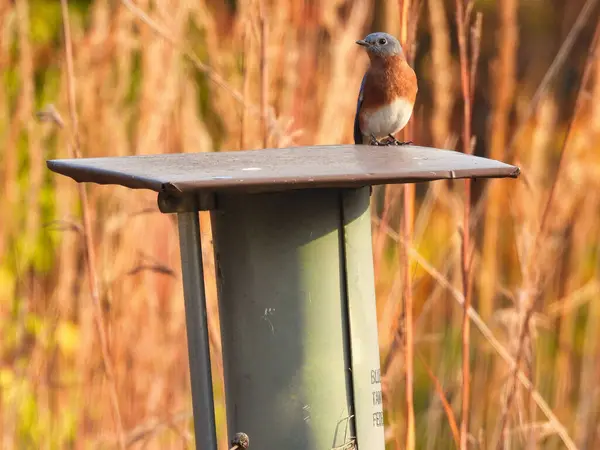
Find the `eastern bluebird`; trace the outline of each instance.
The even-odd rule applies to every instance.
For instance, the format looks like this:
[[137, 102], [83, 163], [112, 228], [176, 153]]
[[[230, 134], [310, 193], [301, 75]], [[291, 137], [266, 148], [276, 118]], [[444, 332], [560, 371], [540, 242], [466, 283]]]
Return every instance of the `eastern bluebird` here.
[[[412, 113], [418, 88], [416, 75], [414, 71], [408, 64], [399, 41], [394, 37], [384, 32], [377, 32], [368, 35], [362, 40], [355, 41], [360, 45], [365, 47], [370, 60], [370, 65], [361, 82], [354, 124], [354, 140], [356, 144], [386, 145], [390, 143], [397, 145], [409, 144], [411, 142], [399, 142], [393, 135], [405, 127]], [[378, 141], [379, 138], [389, 137], [389, 142]]]

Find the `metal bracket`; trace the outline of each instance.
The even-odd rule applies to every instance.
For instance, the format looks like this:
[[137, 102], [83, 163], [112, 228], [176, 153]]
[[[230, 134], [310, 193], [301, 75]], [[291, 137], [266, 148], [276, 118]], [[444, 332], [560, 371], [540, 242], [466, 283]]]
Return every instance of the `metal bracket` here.
[[177, 213], [201, 211], [207, 211], [216, 209], [216, 195], [212, 192], [199, 192], [179, 195], [166, 192], [159, 192], [157, 201], [159, 209], [162, 213]]

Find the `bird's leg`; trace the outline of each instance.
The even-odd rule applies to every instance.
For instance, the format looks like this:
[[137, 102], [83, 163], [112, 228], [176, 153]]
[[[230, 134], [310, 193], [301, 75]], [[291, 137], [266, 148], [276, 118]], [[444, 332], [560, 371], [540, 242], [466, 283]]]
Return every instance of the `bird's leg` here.
[[388, 146], [389, 145], [399, 145], [397, 146], [406, 145], [410, 145], [414, 142], [410, 141], [402, 142], [397, 140], [392, 134], [388, 134], [388, 136], [390, 139]]
[[372, 135], [371, 133], [370, 138], [370, 145], [381, 146], [383, 146], [387, 144], [385, 144], [377, 140], [373, 133]]

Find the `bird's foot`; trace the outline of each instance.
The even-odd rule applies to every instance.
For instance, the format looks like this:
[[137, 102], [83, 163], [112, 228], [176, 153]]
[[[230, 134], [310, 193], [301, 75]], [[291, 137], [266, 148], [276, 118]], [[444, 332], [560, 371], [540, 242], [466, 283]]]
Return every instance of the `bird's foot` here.
[[397, 146], [410, 145], [414, 143], [411, 141], [402, 142], [397, 140], [395, 137], [390, 134], [382, 140], [378, 140], [374, 135], [370, 135], [370, 140], [369, 144], [376, 146], [390, 146], [392, 145]]
[[411, 141], [407, 141], [403, 142], [399, 141], [393, 136], [391, 134], [387, 136], [389, 137], [387, 145], [395, 145], [400, 146], [407, 145], [411, 145], [414, 143]]
[[377, 140], [375, 136], [374, 135], [370, 135], [370, 140], [369, 144], [372, 145], [377, 146], [381, 146], [390, 145], [381, 141]]

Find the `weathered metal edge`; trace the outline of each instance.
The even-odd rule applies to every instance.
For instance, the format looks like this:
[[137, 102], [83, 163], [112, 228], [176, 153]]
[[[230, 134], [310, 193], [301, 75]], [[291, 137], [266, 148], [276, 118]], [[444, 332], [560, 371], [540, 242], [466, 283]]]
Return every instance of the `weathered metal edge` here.
[[342, 181], [337, 177], [321, 177], [317, 187], [311, 177], [301, 177], [291, 180], [283, 180], [266, 184], [264, 179], [257, 178], [240, 184], [237, 180], [219, 180], [219, 186], [215, 188], [209, 180], [205, 183], [192, 185], [185, 182], [171, 182], [163, 183], [160, 191], [180, 194], [197, 191], [242, 191], [250, 193], [270, 192], [281, 190], [320, 188], [355, 188], [369, 185], [373, 186], [387, 184], [398, 184], [419, 183], [452, 179], [487, 179], [518, 178], [521, 170], [515, 166], [509, 166], [515, 170], [504, 173], [497, 173], [497, 169], [491, 169], [492, 173], [484, 173], [476, 175], [458, 174], [454, 171], [439, 171], [434, 177], [428, 176], [413, 176], [398, 180], [396, 176], [375, 176], [370, 179], [368, 175], [360, 178], [348, 177]]
[[[100, 185], [116, 185], [126, 187], [132, 189], [147, 189], [156, 192], [160, 192], [165, 189], [163, 188], [164, 182], [145, 178], [143, 177], [131, 177], [130, 182], [126, 184], [109, 179], [114, 176], [112, 172], [100, 169], [92, 170], [85, 170], [76, 175], [70, 169], [65, 167], [60, 162], [64, 160], [47, 160], [46, 163], [47, 167], [53, 172], [70, 178], [79, 183], [92, 183]], [[87, 173], [102, 174], [110, 180], [96, 181], [88, 181], [85, 176]]]

